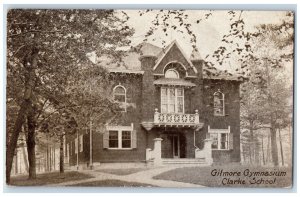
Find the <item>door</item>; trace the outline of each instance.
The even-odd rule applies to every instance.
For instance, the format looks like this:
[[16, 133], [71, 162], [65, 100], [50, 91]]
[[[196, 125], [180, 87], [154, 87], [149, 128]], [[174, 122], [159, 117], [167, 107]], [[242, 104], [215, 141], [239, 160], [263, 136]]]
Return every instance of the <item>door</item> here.
[[163, 140], [162, 143], [161, 152], [162, 150], [162, 158], [180, 158], [180, 139], [181, 139], [179, 135], [177, 134], [166, 134], [162, 135]]
[[180, 147], [179, 143], [180, 145], [179, 140], [179, 135], [173, 135], [172, 137], [173, 153], [173, 158], [179, 158], [180, 152]]

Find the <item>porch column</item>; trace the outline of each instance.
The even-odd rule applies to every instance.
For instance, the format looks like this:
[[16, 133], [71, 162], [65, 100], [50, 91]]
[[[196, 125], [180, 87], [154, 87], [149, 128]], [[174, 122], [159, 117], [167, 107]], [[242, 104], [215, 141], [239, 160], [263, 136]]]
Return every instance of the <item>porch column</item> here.
[[161, 141], [164, 139], [160, 138], [155, 138], [154, 141], [154, 148], [153, 152], [154, 164], [155, 165], [157, 166], [162, 164], [161, 155]]

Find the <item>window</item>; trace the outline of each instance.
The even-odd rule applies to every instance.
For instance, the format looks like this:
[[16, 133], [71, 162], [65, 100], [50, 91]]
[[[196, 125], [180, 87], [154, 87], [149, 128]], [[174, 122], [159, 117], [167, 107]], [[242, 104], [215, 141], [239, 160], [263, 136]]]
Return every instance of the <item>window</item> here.
[[166, 71], [165, 74], [165, 78], [179, 78], [179, 73], [174, 69], [170, 69]]
[[106, 131], [103, 135], [103, 148], [114, 149], [129, 149], [136, 148], [136, 132], [137, 131], [133, 130], [133, 124], [130, 126], [107, 126], [107, 133]]
[[212, 144], [211, 148], [214, 150], [228, 150], [233, 149], [233, 135], [234, 134], [230, 133], [230, 127], [227, 128], [229, 129], [210, 129], [210, 127], [208, 127], [208, 137], [206, 138], [210, 138], [212, 140]]
[[109, 147], [107, 148], [116, 148], [120, 149], [127, 148], [131, 148], [131, 131], [115, 130], [110, 130], [109, 133]]
[[221, 133], [220, 136], [220, 149], [228, 149], [228, 133]]
[[118, 148], [118, 131], [109, 131], [109, 148]]
[[223, 150], [228, 150], [228, 133], [210, 133], [210, 137], [212, 140], [212, 149]]
[[122, 131], [122, 148], [130, 148], [131, 146], [131, 131]]
[[210, 137], [212, 140], [212, 149], [218, 149], [218, 133], [212, 133], [211, 132]]
[[121, 86], [122, 85], [118, 85], [114, 87], [113, 91], [114, 101], [120, 104], [121, 111], [126, 111], [126, 91], [125, 87]]
[[163, 87], [161, 89], [161, 113], [184, 113], [184, 89], [182, 88], [175, 88], [169, 87], [171, 88]]
[[214, 115], [217, 116], [224, 116], [225, 114], [224, 99], [224, 95], [219, 89], [217, 93], [216, 91], [214, 94]]

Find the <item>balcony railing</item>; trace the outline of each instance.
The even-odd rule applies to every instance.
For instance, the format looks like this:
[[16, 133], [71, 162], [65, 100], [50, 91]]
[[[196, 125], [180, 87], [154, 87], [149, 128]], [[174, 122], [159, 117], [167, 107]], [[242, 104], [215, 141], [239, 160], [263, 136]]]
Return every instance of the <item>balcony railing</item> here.
[[157, 125], [168, 125], [173, 126], [171, 125], [183, 126], [188, 125], [186, 126], [191, 126], [199, 124], [199, 117], [198, 110], [195, 110], [195, 114], [186, 114], [168, 113], [159, 113], [157, 108], [156, 110], [155, 108], [154, 120], [154, 124]]

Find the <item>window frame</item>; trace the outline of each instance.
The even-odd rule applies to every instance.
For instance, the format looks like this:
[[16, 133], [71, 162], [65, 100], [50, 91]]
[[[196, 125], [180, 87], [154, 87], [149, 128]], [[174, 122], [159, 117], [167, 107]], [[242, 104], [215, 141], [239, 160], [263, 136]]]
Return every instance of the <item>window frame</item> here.
[[[229, 141], [230, 130], [230, 126], [228, 126], [228, 129], [210, 129], [210, 126], [208, 126], [208, 133], [211, 134], [217, 134], [218, 139], [217, 140], [217, 148], [210, 148], [213, 150], [218, 150], [225, 151], [230, 150]], [[226, 139], [227, 145], [225, 149], [222, 149], [221, 146], [222, 139], [221, 138], [222, 134], [225, 134], [226, 135]], [[210, 134], [210, 139], [212, 139], [211, 135]]]
[[[213, 111], [213, 115], [216, 116], [225, 116], [225, 94], [220, 91], [220, 90], [219, 88], [217, 92], [214, 92], [213, 97], [213, 104], [214, 102]], [[222, 105], [222, 110], [223, 108], [222, 113], [223, 114], [220, 114], [216, 113], [216, 109], [219, 109], [215, 107], [215, 99], [218, 94], [221, 94], [222, 96], [222, 98], [221, 99], [217, 97], [217, 98], [223, 102]]]
[[[174, 87], [162, 86], [160, 89], [160, 103], [161, 103], [160, 108], [161, 113], [179, 114], [184, 114], [185, 112], [185, 105], [184, 92], [184, 88], [182, 87]], [[175, 91], [175, 112], [170, 112], [169, 109], [169, 105], [171, 104], [170, 100], [170, 89], [174, 89]], [[183, 107], [182, 108], [182, 112], [178, 112], [178, 98], [181, 97], [183, 101], [182, 102]], [[167, 100], [167, 102], [165, 103], [162, 102], [164, 100], [162, 99], [163, 93], [162, 95], [163, 90], [164, 88], [167, 92], [167, 96], [166, 94]], [[167, 105], [167, 109], [165, 110], [168, 112], [163, 112], [163, 105]], [[181, 89], [182, 91], [182, 96], [178, 96], [178, 90]]]
[[[175, 69], [171, 69], [173, 68], [166, 70], [164, 74], [164, 77], [170, 79], [179, 79], [180, 77], [179, 72]], [[169, 77], [165, 76], [168, 74], [166, 73], [170, 71], [172, 71], [176, 73], [177, 77], [173, 78], [175, 77]]]
[[[116, 85], [113, 89], [113, 98], [114, 102], [121, 104], [119, 105], [124, 104], [124, 107], [120, 106], [121, 109], [124, 109], [119, 112], [126, 112], [127, 110], [127, 89], [123, 86], [119, 84], [120, 85]], [[115, 98], [116, 95], [120, 96], [124, 96], [125, 99], [124, 100], [126, 101], [122, 102], [116, 101]], [[117, 88], [122, 88], [124, 90], [124, 94], [119, 94], [115, 92]]]
[[[131, 126], [109, 126], [107, 129], [108, 133], [108, 137], [111, 131], [117, 131], [118, 135], [118, 147], [110, 147], [109, 144], [109, 140], [108, 143], [108, 148], [106, 149], [113, 150], [132, 150], [133, 148], [132, 140], [133, 138], [133, 127]], [[130, 147], [123, 148], [122, 144], [123, 138], [122, 140], [122, 135], [123, 131], [127, 131], [130, 132]]]

